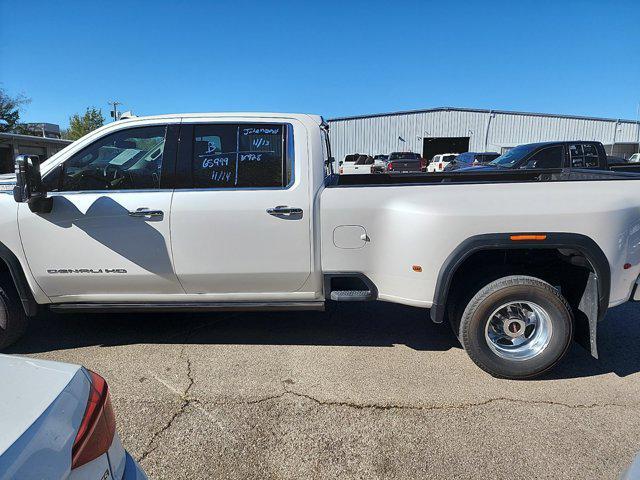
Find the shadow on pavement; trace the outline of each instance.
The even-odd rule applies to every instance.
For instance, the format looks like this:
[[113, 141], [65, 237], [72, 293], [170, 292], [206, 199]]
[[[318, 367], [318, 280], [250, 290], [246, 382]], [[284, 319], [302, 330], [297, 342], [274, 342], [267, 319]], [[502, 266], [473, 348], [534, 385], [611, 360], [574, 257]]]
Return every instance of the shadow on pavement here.
[[[361, 346], [389, 347], [399, 344], [418, 350], [442, 351], [461, 347], [447, 324], [436, 325], [429, 320], [427, 311], [383, 302], [348, 304], [337, 304], [330, 312], [252, 312], [180, 314], [157, 313], [151, 314], [104, 314], [60, 315], [45, 313], [31, 321], [27, 334], [6, 353], [26, 354], [93, 346], [113, 346], [133, 344], [203, 344]], [[598, 329], [599, 360], [593, 359], [588, 352], [575, 343], [561, 364], [540, 379], [580, 378], [611, 373], [623, 377], [640, 371], [640, 307], [630, 303], [610, 310]]]
[[640, 305], [630, 302], [609, 310], [605, 318], [598, 326], [598, 349], [600, 358], [596, 360], [584, 349], [575, 343], [561, 364], [545, 375], [543, 379], [575, 378], [592, 376], [610, 373], [623, 377], [640, 372]]
[[260, 312], [182, 313], [90, 314], [59, 315], [49, 312], [32, 319], [24, 337], [7, 352], [20, 354], [35, 353], [99, 345], [110, 346], [145, 343], [156, 344], [174, 343], [203, 344], [367, 346], [391, 347], [396, 344], [402, 344], [414, 349], [441, 351], [460, 346], [448, 325], [435, 325], [430, 321], [426, 310], [379, 302], [366, 303], [340, 303], [327, 312]]

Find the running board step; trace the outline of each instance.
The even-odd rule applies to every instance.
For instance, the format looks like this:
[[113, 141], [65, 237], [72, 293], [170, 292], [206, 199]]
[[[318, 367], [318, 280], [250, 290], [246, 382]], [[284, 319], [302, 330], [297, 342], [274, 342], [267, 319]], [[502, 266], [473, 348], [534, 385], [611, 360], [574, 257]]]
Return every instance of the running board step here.
[[232, 311], [276, 311], [299, 310], [311, 310], [324, 311], [324, 301], [310, 301], [308, 302], [187, 302], [179, 303], [175, 302], [135, 303], [68, 303], [52, 304], [48, 307], [53, 311], [70, 313], [74, 312], [79, 313], [122, 312], [142, 312], [165, 311], [181, 312]]
[[336, 301], [342, 302], [349, 301], [366, 301], [373, 300], [375, 297], [374, 293], [369, 290], [333, 290], [330, 295], [331, 300]]

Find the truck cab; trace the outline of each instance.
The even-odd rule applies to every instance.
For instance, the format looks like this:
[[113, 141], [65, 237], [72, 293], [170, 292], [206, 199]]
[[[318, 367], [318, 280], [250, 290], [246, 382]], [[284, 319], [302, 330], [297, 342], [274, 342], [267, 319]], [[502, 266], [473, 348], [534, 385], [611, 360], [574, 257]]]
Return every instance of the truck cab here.
[[1, 240], [21, 263], [37, 303], [79, 310], [117, 303], [144, 302], [147, 306], [197, 301], [201, 307], [218, 302], [271, 303], [311, 308], [322, 308], [322, 285], [314, 256], [313, 192], [319, 190], [325, 175], [322, 162], [310, 164], [310, 155], [322, 157], [327, 148], [319, 135], [307, 135], [309, 129], [320, 132], [321, 118], [305, 115], [254, 115], [219, 114], [151, 117], [115, 122], [101, 128], [66, 148], [41, 166], [42, 183], [47, 191], [48, 209], [34, 208], [34, 203], [15, 203], [9, 193], [0, 196], [0, 216], [4, 226]]

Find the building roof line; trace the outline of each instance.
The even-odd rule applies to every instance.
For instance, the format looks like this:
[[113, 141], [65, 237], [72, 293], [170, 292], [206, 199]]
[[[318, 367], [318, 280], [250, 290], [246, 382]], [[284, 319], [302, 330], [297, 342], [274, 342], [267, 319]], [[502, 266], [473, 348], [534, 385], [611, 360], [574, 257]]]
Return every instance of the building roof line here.
[[573, 115], [556, 114], [529, 112], [467, 108], [453, 107], [437, 107], [433, 108], [413, 110], [409, 110], [381, 113], [340, 117], [328, 119], [327, 122], [331, 122], [361, 119], [405, 115], [449, 111], [481, 113], [490, 113], [510, 115], [532, 116], [584, 120], [614, 122], [636, 124], [640, 121], [634, 120], [610, 118], [597, 117]]
[[35, 136], [4, 132], [0, 132], [0, 138], [21, 140], [25, 141], [38, 142], [49, 142], [62, 144], [67, 145], [74, 142], [72, 140], [62, 139], [49, 137]]

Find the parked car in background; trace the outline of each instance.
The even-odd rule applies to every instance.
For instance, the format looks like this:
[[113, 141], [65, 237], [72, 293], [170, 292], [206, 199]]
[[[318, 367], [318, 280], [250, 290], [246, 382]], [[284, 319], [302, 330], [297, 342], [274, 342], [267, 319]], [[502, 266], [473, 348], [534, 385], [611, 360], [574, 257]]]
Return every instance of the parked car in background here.
[[358, 159], [354, 162], [348, 162], [343, 164], [340, 168], [340, 174], [344, 175], [357, 174], [371, 174], [374, 163], [373, 157], [366, 155], [360, 155]]
[[346, 155], [343, 161], [340, 161], [339, 166], [342, 166], [350, 163], [354, 163], [360, 158], [361, 154], [355, 153], [356, 154], [352, 154]]
[[386, 170], [388, 172], [400, 173], [415, 172], [420, 172], [422, 165], [421, 157], [419, 154], [411, 152], [392, 152], [389, 156], [387, 163]]
[[374, 163], [372, 167], [372, 173], [384, 173], [387, 167], [388, 157], [388, 155], [386, 155], [378, 154], [373, 157], [374, 159]]
[[0, 355], [0, 377], [2, 381], [2, 394], [0, 400], [0, 479], [114, 479], [118, 480], [147, 478], [135, 461], [124, 449], [115, 428], [115, 418], [106, 381], [97, 374], [77, 365], [4, 355]]
[[486, 164], [500, 156], [500, 154], [496, 152], [465, 152], [456, 156], [443, 170], [448, 171], [455, 170], [461, 168]]
[[616, 164], [626, 164], [628, 163], [628, 159], [624, 158], [625, 157], [611, 155], [607, 155], [607, 162], [609, 165]]
[[472, 170], [498, 170], [572, 168], [625, 171], [640, 171], [640, 164], [619, 163], [611, 164], [608, 160], [604, 147], [600, 142], [586, 141], [557, 141], [555, 142], [545, 142], [526, 144], [515, 147], [499, 157], [485, 165], [457, 169], [461, 172]]
[[459, 155], [456, 153], [447, 153], [443, 154], [439, 154], [435, 155], [427, 167], [427, 172], [431, 172], [431, 173], [444, 171], [446, 166], [455, 159]]
[[635, 153], [628, 159], [628, 163], [640, 163], [640, 153]]

